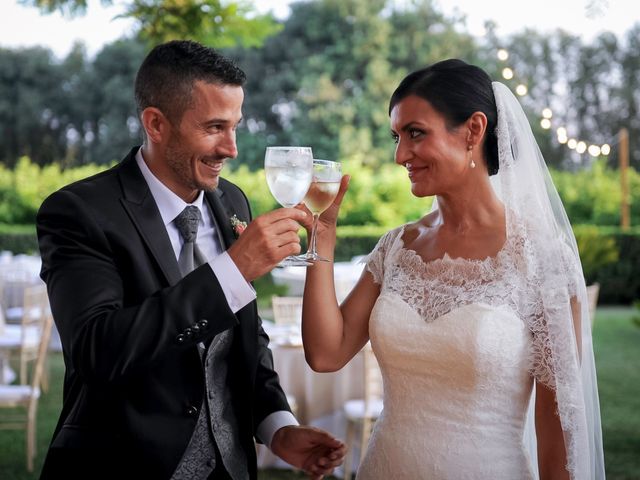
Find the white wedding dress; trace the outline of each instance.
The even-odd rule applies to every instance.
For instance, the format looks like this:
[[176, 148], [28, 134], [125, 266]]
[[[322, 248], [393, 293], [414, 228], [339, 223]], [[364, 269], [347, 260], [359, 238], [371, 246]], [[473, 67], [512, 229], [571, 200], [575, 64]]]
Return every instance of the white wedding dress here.
[[519, 298], [526, 289], [521, 288], [518, 256], [523, 243], [516, 234], [509, 238], [497, 256], [481, 260], [452, 259], [448, 257], [426, 263], [414, 251], [404, 248], [401, 227], [386, 234], [368, 258], [367, 267], [382, 289], [370, 317], [369, 330], [372, 346], [382, 370], [384, 385], [384, 410], [376, 424], [364, 459], [358, 470], [357, 480], [421, 479], [480, 480], [513, 480], [538, 478], [523, 442], [525, 422], [533, 385], [534, 336], [523, 319], [528, 306], [536, 303], [534, 298]]
[[554, 391], [567, 459], [566, 467], [572, 480], [601, 480], [605, 478], [599, 403], [586, 290], [576, 241], [568, 218], [522, 107], [509, 88], [498, 82], [492, 82], [497, 110], [498, 173], [490, 178], [492, 187], [506, 208], [506, 243], [496, 256], [480, 260], [453, 259], [448, 257], [427, 262], [403, 244], [404, 226], [385, 234], [367, 260], [367, 267], [381, 290], [369, 320], [369, 337], [384, 377], [384, 411], [375, 426], [365, 457], [358, 470], [358, 480], [486, 480], [537, 479], [537, 450], [531, 396], [534, 382]]

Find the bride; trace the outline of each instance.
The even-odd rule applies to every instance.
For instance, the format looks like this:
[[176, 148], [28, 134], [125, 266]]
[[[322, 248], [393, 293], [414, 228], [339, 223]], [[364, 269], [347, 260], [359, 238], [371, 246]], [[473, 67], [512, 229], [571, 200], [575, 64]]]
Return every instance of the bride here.
[[[395, 162], [406, 169], [415, 197], [435, 196], [434, 207], [425, 217], [387, 232], [368, 257], [365, 270], [354, 289], [339, 307], [335, 298], [332, 263], [318, 262], [307, 271], [302, 329], [306, 359], [315, 371], [338, 371], [370, 340], [384, 378], [384, 410], [376, 425], [358, 475], [358, 480], [417, 479], [603, 479], [604, 471], [598, 399], [586, 292], [574, 235], [521, 106], [506, 86], [492, 81], [483, 70], [459, 60], [446, 60], [409, 74], [393, 93], [389, 106], [392, 136], [396, 144]], [[319, 253], [332, 259], [338, 210], [349, 180], [345, 175], [336, 201], [322, 216], [317, 241]]]

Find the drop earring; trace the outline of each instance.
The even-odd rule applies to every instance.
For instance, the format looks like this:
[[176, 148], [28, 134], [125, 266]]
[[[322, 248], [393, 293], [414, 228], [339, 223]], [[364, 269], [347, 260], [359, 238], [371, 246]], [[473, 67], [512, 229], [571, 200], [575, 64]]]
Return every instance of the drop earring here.
[[[473, 145], [469, 144], [467, 147], [467, 149], [470, 155], [470, 158], [472, 155]], [[473, 159], [471, 157], [470, 168], [472, 168], [472, 169], [476, 167], [476, 165]]]

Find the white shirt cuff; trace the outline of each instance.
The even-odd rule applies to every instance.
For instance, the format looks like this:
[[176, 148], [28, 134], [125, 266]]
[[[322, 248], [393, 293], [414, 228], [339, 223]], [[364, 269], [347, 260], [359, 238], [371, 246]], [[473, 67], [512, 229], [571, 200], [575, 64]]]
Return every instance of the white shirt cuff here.
[[292, 425], [300, 425], [291, 412], [284, 410], [286, 411], [276, 411], [267, 416], [259, 425], [257, 429], [256, 435], [259, 440], [269, 448], [271, 448], [271, 442], [274, 435], [280, 428]]
[[228, 304], [234, 314], [251, 302], [256, 299], [256, 292], [249, 282], [247, 282], [227, 252], [224, 252], [209, 262], [209, 263], [221, 286]]

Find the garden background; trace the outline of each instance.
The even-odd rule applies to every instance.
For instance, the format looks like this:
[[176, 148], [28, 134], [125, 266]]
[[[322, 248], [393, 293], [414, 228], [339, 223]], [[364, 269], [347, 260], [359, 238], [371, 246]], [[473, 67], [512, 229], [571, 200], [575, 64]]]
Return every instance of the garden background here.
[[[243, 121], [238, 133], [239, 158], [229, 162], [225, 175], [246, 191], [256, 215], [276, 207], [261, 170], [266, 145], [312, 145], [315, 157], [339, 160], [352, 178], [339, 221], [337, 258], [342, 261], [369, 251], [383, 232], [428, 212], [432, 200], [412, 198], [405, 170], [393, 163], [394, 144], [389, 133], [387, 106], [390, 93], [405, 73], [435, 61], [455, 56], [478, 65], [514, 90], [525, 87], [521, 100], [576, 233], [587, 283], [600, 282], [600, 305], [612, 305], [611, 324], [594, 334], [607, 376], [601, 384], [606, 446], [617, 465], [607, 463], [611, 478], [640, 478], [640, 395], [620, 386], [640, 385], [637, 366], [639, 337], [632, 306], [640, 297], [640, 33], [640, 21], [620, 37], [606, 32], [589, 41], [561, 30], [543, 33], [530, 29], [502, 37], [489, 21], [481, 38], [466, 31], [462, 17], [444, 15], [432, 0], [315, 0], [290, 3], [290, 13], [284, 20], [258, 13], [251, 2], [211, 0], [122, 0], [123, 15], [139, 21], [129, 35], [106, 45], [93, 57], [80, 42], [62, 59], [46, 47], [0, 48], [0, 251], [37, 252], [34, 223], [38, 207], [48, 194], [68, 183], [110, 167], [142, 140], [131, 91], [136, 70], [151, 45], [173, 38], [191, 38], [223, 50], [248, 73]], [[88, 4], [83, 0], [20, 0], [41, 10], [81, 14]], [[274, 287], [267, 276], [257, 284], [261, 302], [266, 302]], [[623, 129], [628, 135], [628, 169], [621, 169]], [[621, 228], [625, 200], [630, 226]]]
[[[290, 15], [282, 20], [256, 12], [251, 3], [213, 0], [124, 1], [122, 15], [138, 20], [138, 28], [90, 57], [79, 42], [65, 58], [58, 58], [46, 47], [0, 49], [0, 248], [16, 252], [36, 250], [33, 226], [37, 209], [45, 196], [66, 183], [113, 165], [142, 139], [131, 92], [136, 69], [151, 45], [172, 38], [194, 38], [221, 49], [248, 73], [243, 124], [238, 133], [239, 157], [229, 163], [227, 176], [245, 189], [257, 215], [277, 206], [268, 191], [261, 169], [266, 145], [304, 144], [312, 146], [316, 157], [339, 160], [353, 179], [340, 219], [339, 259], [368, 252], [383, 231], [420, 216], [429, 209], [430, 201], [411, 198], [404, 170], [393, 165], [393, 145], [388, 128], [387, 100], [393, 87], [408, 71], [443, 58], [458, 57], [479, 65], [514, 90], [523, 85], [527, 92], [521, 98], [578, 238], [587, 283], [600, 282], [602, 304], [630, 304], [640, 297], [640, 248], [637, 228], [621, 228], [620, 130], [628, 131], [628, 198], [631, 225], [640, 226], [640, 57], [640, 21], [621, 37], [605, 32], [589, 42], [562, 30], [542, 33], [529, 29], [507, 36], [498, 36], [494, 25], [487, 23], [484, 37], [473, 36], [465, 30], [462, 17], [444, 15], [432, 0], [401, 2], [378, 0], [320, 0], [290, 3]], [[85, 0], [21, 0], [37, 9], [80, 15], [88, 6]], [[590, 155], [587, 146], [610, 146], [609, 154]], [[584, 140], [585, 148], [567, 146]], [[558, 129], [564, 129], [564, 144]]]

